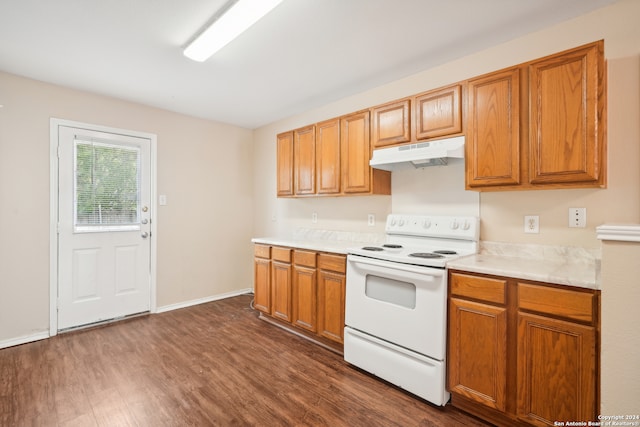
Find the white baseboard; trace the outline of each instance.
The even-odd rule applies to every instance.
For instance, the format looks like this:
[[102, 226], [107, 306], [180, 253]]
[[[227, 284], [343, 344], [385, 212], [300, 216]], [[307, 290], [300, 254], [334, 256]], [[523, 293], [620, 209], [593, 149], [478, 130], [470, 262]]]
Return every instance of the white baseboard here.
[[0, 341], [0, 349], [15, 346], [41, 340], [50, 338], [49, 331], [40, 332], [35, 334], [14, 338], [2, 341]]
[[184, 302], [164, 306], [156, 308], [156, 313], [161, 313], [205, 303], [237, 296], [253, 292], [253, 288], [247, 288], [245, 289], [216, 295]]

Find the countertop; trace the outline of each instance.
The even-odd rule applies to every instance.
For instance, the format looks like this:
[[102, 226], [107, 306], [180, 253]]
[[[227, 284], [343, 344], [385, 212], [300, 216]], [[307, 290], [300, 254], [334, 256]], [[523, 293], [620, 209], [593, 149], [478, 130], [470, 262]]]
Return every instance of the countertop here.
[[327, 252], [339, 254], [347, 254], [347, 249], [358, 245], [353, 242], [321, 240], [303, 240], [274, 237], [264, 237], [262, 238], [253, 238], [251, 242], [262, 244], [288, 247], [311, 250], [321, 252]]
[[270, 245], [290, 247], [317, 251], [341, 254], [347, 254], [347, 248], [384, 243], [385, 239], [384, 234], [335, 231], [299, 228], [291, 236], [285, 237], [265, 237], [253, 238], [251, 242]]
[[479, 254], [461, 258], [447, 263], [447, 268], [470, 272], [488, 274], [555, 284], [572, 286], [590, 289], [600, 289], [599, 280], [596, 266], [588, 263], [565, 261], [538, 260], [508, 256], [484, 254]]
[[600, 289], [600, 251], [596, 249], [589, 249], [574, 247], [518, 244], [494, 242], [480, 242], [480, 254], [460, 258], [446, 264], [448, 268], [470, 272], [488, 274], [549, 283], [572, 286], [590, 289]]
[[[481, 241], [479, 254], [459, 258], [447, 263], [447, 268], [463, 271], [501, 276], [534, 281], [592, 289], [600, 289], [600, 250], [572, 247], [520, 244]], [[307, 229], [299, 229], [290, 237], [269, 237], [253, 238], [252, 242], [257, 243], [341, 254], [347, 254], [348, 248], [370, 244], [382, 244], [386, 236], [377, 234], [342, 232]]]

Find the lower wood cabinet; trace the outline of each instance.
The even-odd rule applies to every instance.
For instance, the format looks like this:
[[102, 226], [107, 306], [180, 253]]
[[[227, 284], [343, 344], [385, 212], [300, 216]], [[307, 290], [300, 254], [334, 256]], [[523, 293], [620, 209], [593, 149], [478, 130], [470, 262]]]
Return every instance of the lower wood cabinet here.
[[450, 344], [449, 389], [473, 401], [502, 411], [506, 411], [506, 387], [507, 381], [506, 374], [507, 366], [506, 352], [507, 344], [506, 329], [507, 323], [506, 308], [457, 298], [450, 298]]
[[318, 259], [318, 266], [319, 270], [318, 279], [318, 334], [323, 337], [341, 344], [343, 344], [344, 333], [346, 269], [346, 260], [345, 256], [328, 254], [319, 254]]
[[307, 251], [294, 250], [294, 262], [292, 295], [293, 305], [293, 318], [292, 323], [296, 326], [312, 332], [317, 332], [317, 283], [316, 260], [316, 253]]
[[289, 327], [301, 334], [340, 352], [343, 341], [346, 271], [346, 256], [342, 255], [298, 249], [256, 244], [254, 248], [254, 308], [262, 312], [262, 317], [266, 320], [273, 320], [280, 326]]
[[519, 418], [524, 419], [534, 425], [544, 426], [551, 425], [560, 420], [597, 421], [596, 376], [596, 331], [594, 327], [525, 313], [518, 313], [518, 372], [519, 384], [517, 413]]
[[255, 244], [254, 247], [254, 307], [263, 312], [270, 313], [271, 309], [271, 247], [267, 245]]
[[292, 276], [291, 253], [291, 249], [287, 248], [273, 247], [271, 253], [272, 258], [271, 267], [272, 271], [271, 286], [271, 315], [279, 319], [290, 322], [292, 318], [291, 313], [292, 308], [291, 301]]
[[453, 405], [498, 425], [510, 426], [517, 425], [554, 426], [556, 422], [575, 421], [597, 421], [599, 406], [599, 291], [517, 280], [511, 278], [481, 275], [450, 270], [448, 383]]

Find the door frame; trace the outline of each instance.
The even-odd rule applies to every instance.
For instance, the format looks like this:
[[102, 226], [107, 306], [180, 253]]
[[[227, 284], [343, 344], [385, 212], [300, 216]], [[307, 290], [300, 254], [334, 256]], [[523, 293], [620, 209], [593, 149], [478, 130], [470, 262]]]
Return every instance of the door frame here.
[[49, 336], [55, 336], [58, 332], [58, 320], [57, 316], [58, 306], [58, 288], [59, 284], [58, 267], [58, 221], [59, 185], [58, 181], [59, 171], [58, 146], [58, 128], [62, 126], [79, 128], [88, 130], [133, 136], [150, 140], [151, 184], [150, 206], [152, 214], [151, 221], [150, 258], [150, 313], [157, 313], [156, 285], [157, 233], [157, 138], [155, 134], [97, 125], [51, 117], [50, 122], [50, 251], [50, 317]]

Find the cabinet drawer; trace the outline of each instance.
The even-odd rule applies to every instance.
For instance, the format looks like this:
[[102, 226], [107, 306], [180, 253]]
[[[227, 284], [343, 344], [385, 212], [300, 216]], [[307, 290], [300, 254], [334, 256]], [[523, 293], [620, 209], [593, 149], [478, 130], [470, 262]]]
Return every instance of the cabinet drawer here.
[[342, 273], [346, 273], [346, 257], [342, 255], [320, 254], [318, 256], [318, 267], [323, 270], [327, 270]]
[[316, 253], [314, 252], [307, 251], [295, 250], [293, 256], [294, 264], [302, 266], [311, 267], [316, 267]]
[[451, 273], [451, 294], [464, 297], [472, 298], [488, 302], [499, 304], [506, 304], [506, 280], [489, 278], [463, 274], [457, 273]]
[[284, 262], [290, 263], [291, 261], [291, 249], [289, 248], [277, 247], [273, 247], [272, 250], [272, 254], [271, 258], [274, 260]]
[[254, 253], [255, 257], [264, 258], [270, 258], [270, 246], [258, 244], [254, 244]]
[[592, 322], [595, 317], [595, 294], [590, 292], [582, 292], [523, 283], [518, 283], [518, 308], [531, 311], [558, 316], [581, 321]]

